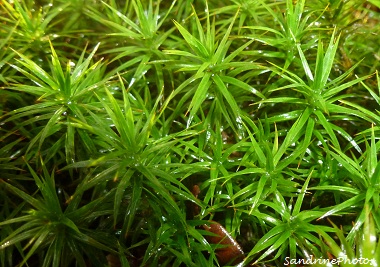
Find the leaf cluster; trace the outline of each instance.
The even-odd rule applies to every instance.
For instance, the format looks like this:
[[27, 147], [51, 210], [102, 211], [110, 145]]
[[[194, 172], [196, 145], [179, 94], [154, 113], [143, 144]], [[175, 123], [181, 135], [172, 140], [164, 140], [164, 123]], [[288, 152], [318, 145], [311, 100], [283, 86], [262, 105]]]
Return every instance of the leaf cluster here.
[[[348, 259], [365, 257], [379, 263], [380, 196], [379, 129], [380, 81], [379, 70], [380, 48], [380, 5], [378, 1], [234, 0], [223, 1], [83, 0], [24, 0], [14, 1], [4, 0], [0, 7], [0, 191], [2, 198], [0, 217], [0, 265], [6, 266], [218, 266], [218, 244], [209, 244], [199, 226], [209, 219], [220, 222], [243, 247], [246, 259], [240, 265], [282, 266], [287, 259], [340, 258], [343, 254]], [[202, 190], [197, 199], [190, 190], [196, 183]], [[191, 210], [199, 206], [199, 215]]]

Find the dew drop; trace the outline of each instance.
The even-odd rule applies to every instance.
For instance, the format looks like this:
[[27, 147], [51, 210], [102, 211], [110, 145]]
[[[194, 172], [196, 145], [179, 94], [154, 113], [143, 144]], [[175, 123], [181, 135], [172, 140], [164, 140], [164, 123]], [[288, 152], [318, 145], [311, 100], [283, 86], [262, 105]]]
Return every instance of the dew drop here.
[[0, 249], [3, 249], [10, 245], [10, 241], [8, 241], [6, 242], [0, 246]]
[[129, 88], [133, 86], [132, 85], [135, 83], [136, 79], [133, 77], [130, 82], [129, 87]]

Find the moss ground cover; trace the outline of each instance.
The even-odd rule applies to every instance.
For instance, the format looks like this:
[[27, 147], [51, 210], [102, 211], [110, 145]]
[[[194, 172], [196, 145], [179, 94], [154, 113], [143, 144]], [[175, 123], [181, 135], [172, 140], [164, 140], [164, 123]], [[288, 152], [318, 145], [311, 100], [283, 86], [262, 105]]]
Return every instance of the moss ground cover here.
[[[380, 165], [378, 156], [380, 147], [380, 2], [376, 0], [307, 1], [303, 0], [177, 0], [169, 1], [137, 0], [2, 0], [0, 6], [0, 261], [2, 266], [218, 266], [218, 245], [206, 241], [207, 232], [198, 227], [210, 219], [222, 224], [243, 248], [246, 257], [240, 266], [295, 266], [303, 259], [348, 259], [341, 266], [376, 266], [380, 264]], [[202, 190], [197, 198], [190, 190], [196, 184]], [[330, 266], [328, 262], [314, 261], [313, 266]], [[199, 206], [199, 214], [192, 211], [193, 206]]]

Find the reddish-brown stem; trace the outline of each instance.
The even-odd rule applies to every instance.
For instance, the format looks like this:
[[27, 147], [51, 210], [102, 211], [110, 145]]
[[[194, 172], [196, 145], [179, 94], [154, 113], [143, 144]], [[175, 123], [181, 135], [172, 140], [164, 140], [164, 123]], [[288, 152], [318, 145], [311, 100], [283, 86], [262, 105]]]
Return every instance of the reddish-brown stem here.
[[[220, 223], [213, 221], [209, 221], [209, 223], [202, 225], [203, 229], [211, 233], [211, 234], [205, 236], [206, 240], [211, 244], [216, 244], [223, 246], [215, 250], [216, 254], [219, 264], [224, 265], [229, 264], [235, 265], [241, 262], [244, 258], [244, 253], [240, 246], [236, 241]], [[192, 192], [197, 199], [200, 193], [200, 189], [198, 185], [194, 185], [192, 191]], [[194, 214], [197, 215], [199, 214], [199, 206], [194, 207]]]

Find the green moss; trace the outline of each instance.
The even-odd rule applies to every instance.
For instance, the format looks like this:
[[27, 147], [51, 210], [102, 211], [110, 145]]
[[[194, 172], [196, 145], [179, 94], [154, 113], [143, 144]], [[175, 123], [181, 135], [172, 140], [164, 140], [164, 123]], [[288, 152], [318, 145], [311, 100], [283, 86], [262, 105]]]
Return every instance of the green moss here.
[[[378, 262], [380, 216], [378, 211], [380, 186], [379, 137], [380, 78], [378, 73], [380, 54], [380, 7], [378, 1], [280, 1], [264, 0], [194, 1], [186, 0], [166, 1], [118, 0], [96, 1], [75, 0], [63, 1], [4, 0], [0, 8], [0, 185], [2, 198], [0, 218], [0, 266], [217, 266], [217, 244], [209, 244], [198, 226], [208, 219], [217, 220], [240, 242], [245, 252], [245, 265], [256, 262], [270, 266], [281, 266], [286, 258], [301, 259], [311, 255], [322, 258], [343, 253], [333, 239], [337, 235], [349, 258], [371, 257]], [[202, 188], [198, 200], [190, 191], [196, 183]], [[193, 216], [193, 204], [200, 205], [200, 214]]]

